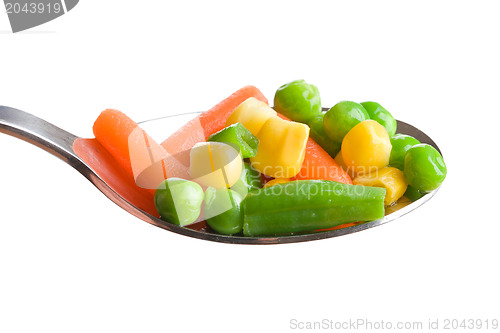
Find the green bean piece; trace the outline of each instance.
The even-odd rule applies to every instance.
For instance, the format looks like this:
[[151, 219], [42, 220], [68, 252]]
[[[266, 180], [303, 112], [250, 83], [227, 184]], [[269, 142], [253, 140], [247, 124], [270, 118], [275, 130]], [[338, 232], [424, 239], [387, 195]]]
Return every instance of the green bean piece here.
[[262, 236], [292, 235], [297, 233], [310, 232], [320, 229], [331, 228], [347, 222], [370, 221], [384, 217], [384, 198], [387, 191], [383, 188], [352, 185], [322, 180], [299, 180], [286, 183], [279, 184], [254, 192], [250, 192], [243, 202], [244, 219], [243, 226], [244, 235], [256, 237]]
[[239, 180], [232, 186], [231, 185], [231, 190], [238, 192], [242, 198], [245, 198], [248, 192], [262, 188], [263, 184], [262, 182], [261, 173], [250, 165], [249, 163], [244, 163], [243, 166], [241, 175]]
[[210, 136], [206, 141], [214, 141], [228, 144], [234, 147], [239, 149], [243, 158], [255, 157], [257, 153], [258, 143], [259, 143], [258, 138], [254, 135], [240, 123], [235, 123]]

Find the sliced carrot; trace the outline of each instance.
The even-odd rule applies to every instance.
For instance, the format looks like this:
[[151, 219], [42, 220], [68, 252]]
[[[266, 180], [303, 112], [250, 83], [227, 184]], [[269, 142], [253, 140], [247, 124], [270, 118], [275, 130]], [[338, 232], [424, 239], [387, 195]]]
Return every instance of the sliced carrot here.
[[118, 110], [107, 109], [101, 113], [94, 123], [93, 132], [96, 138], [102, 145], [118, 162], [126, 171], [133, 175], [130, 159], [129, 146], [129, 135], [138, 127], [137, 123]]
[[[150, 190], [138, 187], [134, 179], [133, 175], [128, 172], [118, 163], [116, 158], [110, 154], [110, 152], [105, 149], [100, 142], [95, 139], [86, 139], [78, 138], [73, 145], [73, 150], [86, 164], [90, 166], [95, 173], [115, 192], [127, 200], [129, 203], [154, 216], [159, 217], [154, 204], [153, 195], [154, 193]], [[105, 187], [99, 187], [107, 196], [114, 197]], [[131, 214], [136, 214], [131, 209]]]
[[188, 166], [180, 162], [176, 156], [169, 155], [162, 146], [157, 143], [135, 122], [123, 113], [117, 110], [108, 109], [102, 112], [95, 122], [93, 127], [93, 131], [96, 138], [105, 149], [112, 155], [125, 171], [132, 175], [139, 187], [155, 190], [161, 181], [168, 177], [179, 177], [184, 178], [188, 177]]
[[320, 229], [316, 231], [325, 231], [336, 230], [345, 228], [357, 225], [364, 222], [348, 222], [350, 223], [345, 223], [337, 226], [335, 227], [324, 229]]
[[254, 97], [268, 104], [268, 102], [264, 95], [256, 87], [248, 85], [242, 88], [232, 94], [209, 110], [201, 114], [187, 123], [168, 138], [161, 144], [169, 154], [177, 154], [189, 150], [198, 142], [206, 141], [209, 136], [223, 129], [229, 115], [243, 102], [250, 97]]
[[[313, 139], [309, 138], [306, 147], [305, 157], [300, 172], [291, 180], [317, 179], [334, 181], [352, 185], [352, 179], [326, 151], [322, 149], [320, 145], [316, 143]], [[278, 116], [285, 120], [289, 120], [288, 118], [278, 113]]]
[[309, 179], [318, 179], [334, 181], [352, 185], [352, 180], [348, 174], [338, 165], [330, 155], [319, 146], [316, 142], [309, 138], [306, 147], [305, 157], [300, 172], [292, 179], [296, 180]]

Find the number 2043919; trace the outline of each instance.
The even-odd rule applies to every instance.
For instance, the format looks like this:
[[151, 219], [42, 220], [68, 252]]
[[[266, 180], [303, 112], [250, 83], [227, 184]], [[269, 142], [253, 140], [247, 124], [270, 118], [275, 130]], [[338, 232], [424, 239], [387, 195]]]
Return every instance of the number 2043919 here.
[[487, 329], [491, 329], [496, 330], [499, 328], [499, 321], [496, 319], [464, 319], [460, 320], [456, 319], [444, 319], [443, 324], [443, 329], [456, 330], [462, 329], [467, 330]]
[[32, 14], [54, 13], [56, 14], [60, 13], [63, 9], [61, 3], [35, 3], [37, 2], [29, 3], [22, 3], [24, 4], [13, 2], [6, 2], [5, 5], [7, 14], [21, 14], [19, 13]]

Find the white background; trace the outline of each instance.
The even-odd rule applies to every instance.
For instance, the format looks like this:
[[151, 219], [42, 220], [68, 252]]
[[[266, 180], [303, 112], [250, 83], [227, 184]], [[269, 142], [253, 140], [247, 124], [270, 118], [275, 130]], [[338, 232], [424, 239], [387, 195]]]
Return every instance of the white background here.
[[82, 1], [68, 15], [23, 33], [11, 34], [6, 14], [0, 13], [0, 103], [30, 112], [80, 136], [90, 138], [93, 121], [104, 108], [118, 108], [137, 121], [188, 111], [207, 109], [237, 89], [250, 83], [260, 88], [271, 101], [278, 86], [301, 77], [319, 87], [325, 107], [342, 100], [377, 100], [397, 117], [425, 131], [441, 147], [449, 174], [442, 188], [430, 202], [400, 220], [367, 231], [338, 238], [298, 244], [271, 246], [236, 246], [192, 239], [153, 227], [119, 209], [72, 168], [42, 150], [11, 137], [0, 134], [0, 332], [205, 332], [291, 332], [290, 320], [306, 321], [364, 319], [375, 321], [424, 321], [424, 329], [429, 319], [500, 319], [498, 184], [499, 60], [500, 4], [496, 1], [242, 1]]

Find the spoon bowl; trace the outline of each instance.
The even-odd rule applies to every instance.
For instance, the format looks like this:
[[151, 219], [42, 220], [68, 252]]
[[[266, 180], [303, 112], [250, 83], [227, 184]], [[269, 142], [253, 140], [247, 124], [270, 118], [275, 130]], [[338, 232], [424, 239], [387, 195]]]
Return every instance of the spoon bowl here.
[[[66, 131], [31, 114], [10, 107], [0, 106], [0, 132], [13, 136], [37, 146], [59, 158], [79, 172], [92, 183], [107, 197], [116, 204], [131, 214], [157, 227], [187, 236], [212, 241], [237, 244], [271, 244], [290, 243], [316, 240], [340, 236], [368, 229], [397, 219], [417, 208], [434, 196], [438, 189], [431, 192], [405, 207], [378, 220], [341, 229], [289, 236], [269, 237], [255, 237], [229, 236], [217, 234], [207, 229], [203, 223], [199, 223], [186, 227], [181, 227], [162, 220], [157, 215], [151, 191], [137, 187], [133, 178], [123, 169], [97, 140], [81, 138]], [[201, 112], [194, 112], [185, 114], [167, 117], [141, 122], [141, 127], [154, 139], [160, 142], [189, 120], [196, 116]], [[398, 133], [410, 135], [422, 142], [429, 144], [440, 151], [434, 141], [423, 132], [409, 124], [397, 120]]]

